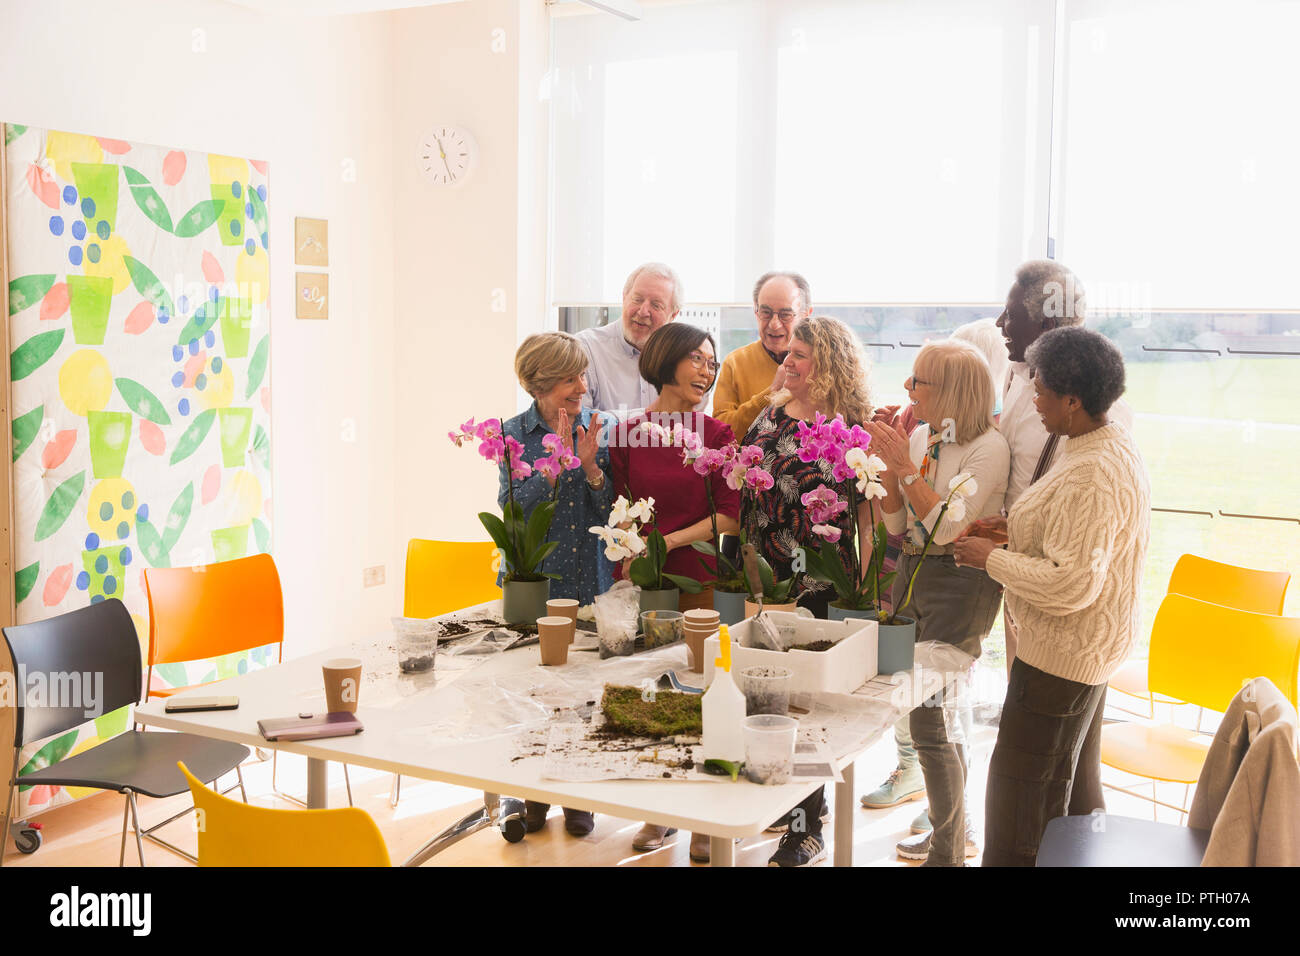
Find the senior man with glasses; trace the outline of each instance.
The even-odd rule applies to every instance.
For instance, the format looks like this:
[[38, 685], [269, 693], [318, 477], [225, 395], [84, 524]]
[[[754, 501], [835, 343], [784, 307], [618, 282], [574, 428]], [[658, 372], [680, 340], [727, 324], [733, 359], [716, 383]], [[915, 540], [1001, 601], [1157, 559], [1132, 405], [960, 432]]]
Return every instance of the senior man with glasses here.
[[713, 415], [730, 426], [736, 435], [744, 435], [775, 394], [784, 390], [786, 373], [783, 364], [788, 353], [792, 329], [810, 315], [812, 306], [809, 282], [797, 272], [767, 272], [757, 280], [753, 291], [754, 309], [758, 324], [759, 337], [757, 341], [728, 354], [722, 365], [714, 398]]
[[624, 283], [621, 320], [601, 327], [582, 330], [575, 336], [588, 357], [586, 376], [587, 390], [583, 406], [608, 412], [623, 420], [639, 415], [657, 396], [655, 389], [640, 376], [639, 365], [641, 353], [652, 333], [675, 319], [680, 312], [683, 293], [681, 280], [672, 268], [660, 262], [648, 262], [635, 268]]

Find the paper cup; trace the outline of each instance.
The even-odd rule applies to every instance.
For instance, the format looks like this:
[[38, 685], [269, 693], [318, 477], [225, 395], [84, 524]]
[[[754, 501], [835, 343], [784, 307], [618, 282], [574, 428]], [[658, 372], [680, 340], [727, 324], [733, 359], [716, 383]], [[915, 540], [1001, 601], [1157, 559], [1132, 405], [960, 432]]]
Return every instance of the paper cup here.
[[564, 616], [576, 622], [579, 608], [579, 601], [572, 599], [556, 598], [546, 601], [547, 616]]
[[542, 666], [557, 666], [566, 664], [569, 644], [573, 641], [575, 622], [566, 616], [548, 616], [537, 619]]
[[335, 658], [323, 662], [323, 672], [327, 709], [330, 713], [339, 712], [356, 713], [362, 669], [362, 661], [355, 658]]

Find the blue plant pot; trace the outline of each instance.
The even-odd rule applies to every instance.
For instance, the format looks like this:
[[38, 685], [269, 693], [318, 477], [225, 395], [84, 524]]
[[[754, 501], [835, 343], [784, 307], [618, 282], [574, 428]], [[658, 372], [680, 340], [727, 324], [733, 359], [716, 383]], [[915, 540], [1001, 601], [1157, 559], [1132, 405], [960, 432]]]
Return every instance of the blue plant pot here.
[[888, 674], [911, 670], [913, 666], [916, 637], [916, 627], [914, 619], [900, 618], [898, 623], [890, 625], [879, 624], [878, 674]]
[[713, 607], [719, 614], [719, 623], [730, 625], [738, 624], [745, 619], [745, 604], [747, 597], [746, 592], [729, 592], [720, 590], [715, 587], [713, 595]]

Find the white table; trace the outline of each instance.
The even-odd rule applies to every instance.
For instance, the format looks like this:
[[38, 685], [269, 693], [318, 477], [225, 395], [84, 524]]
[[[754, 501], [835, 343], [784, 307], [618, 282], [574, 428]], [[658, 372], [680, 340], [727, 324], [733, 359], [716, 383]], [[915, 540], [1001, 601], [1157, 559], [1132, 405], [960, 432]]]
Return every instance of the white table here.
[[[775, 786], [735, 783], [624, 780], [578, 783], [541, 779], [539, 759], [511, 761], [515, 753], [509, 735], [460, 743], [410, 731], [426, 722], [434, 700], [449, 678], [518, 672], [541, 664], [537, 645], [500, 653], [460, 675], [438, 674], [438, 686], [410, 697], [370, 699], [363, 679], [357, 714], [366, 729], [359, 735], [315, 741], [267, 743], [256, 728], [258, 719], [324, 710], [321, 665], [329, 657], [354, 656], [346, 646], [288, 661], [177, 696], [238, 695], [238, 710], [177, 714], [166, 714], [161, 700], [136, 707], [136, 720], [143, 724], [302, 755], [308, 759], [308, 806], [326, 807], [326, 762], [337, 761], [552, 804], [647, 821], [710, 835], [712, 865], [733, 866], [734, 839], [756, 835], [813, 792], [821, 784], [795, 783]], [[851, 866], [854, 794], [853, 761], [883, 734], [882, 728], [854, 752], [838, 759], [843, 781], [836, 784], [835, 866]], [[909, 675], [914, 691], [901, 696], [898, 678], [880, 677], [860, 690], [886, 700], [909, 697], [896, 712], [899, 716], [937, 691], [943, 678], [937, 671], [917, 669]]]

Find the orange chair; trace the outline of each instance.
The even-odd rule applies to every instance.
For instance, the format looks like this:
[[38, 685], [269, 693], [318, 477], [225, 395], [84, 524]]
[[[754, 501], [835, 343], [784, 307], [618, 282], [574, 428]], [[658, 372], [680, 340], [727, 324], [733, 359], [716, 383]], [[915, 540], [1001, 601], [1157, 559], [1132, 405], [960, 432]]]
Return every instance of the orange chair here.
[[[280, 579], [273, 558], [267, 553], [196, 567], [145, 569], [144, 576], [150, 614], [147, 690], [145, 699], [167, 697], [202, 685], [173, 688], [152, 688], [152, 675], [155, 665], [203, 660], [275, 644], [278, 664], [282, 659], [284, 616]], [[276, 788], [277, 755], [273, 753], [273, 792], [305, 807], [305, 802]], [[352, 799], [346, 765], [343, 765], [350, 806]]]
[[[1167, 593], [1184, 595], [1207, 602], [1260, 614], [1282, 615], [1290, 572], [1257, 570], [1218, 562], [1192, 554], [1183, 554], [1172, 571]], [[1179, 704], [1183, 702], [1153, 693], [1149, 683], [1147, 658], [1135, 658], [1128, 661], [1110, 678], [1109, 688], [1123, 694], [1147, 700], [1149, 707], [1146, 715], [1115, 704], [1117, 710], [1154, 720], [1156, 703]]]

